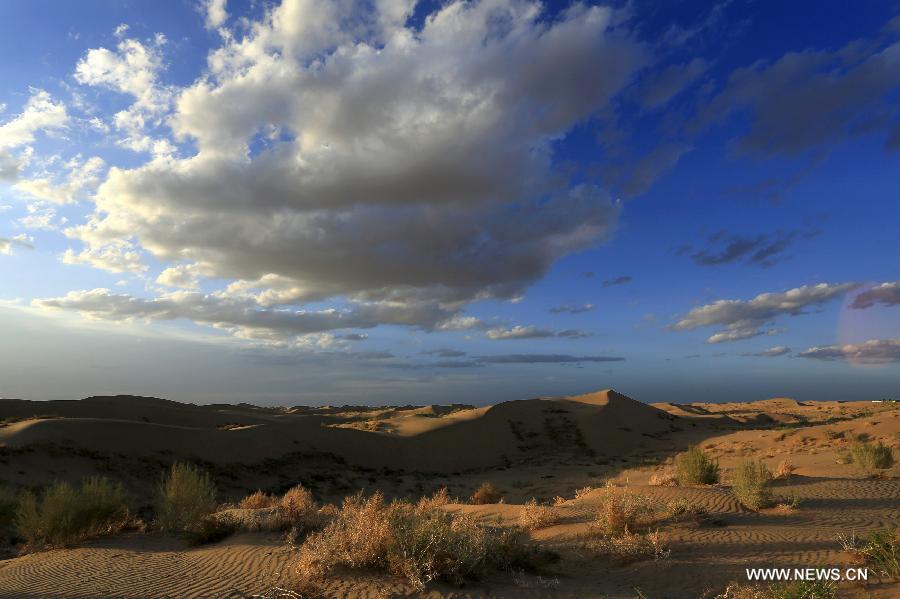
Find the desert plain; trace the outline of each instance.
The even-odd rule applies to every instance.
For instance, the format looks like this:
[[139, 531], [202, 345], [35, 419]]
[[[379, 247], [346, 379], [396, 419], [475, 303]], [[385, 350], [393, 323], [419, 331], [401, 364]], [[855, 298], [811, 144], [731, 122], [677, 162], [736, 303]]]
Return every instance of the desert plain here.
[[[0, 485], [15, 492], [35, 492], [61, 480], [73, 484], [95, 475], [120, 483], [128, 498], [128, 524], [89, 539], [60, 545], [25, 543], [12, 521], [3, 532], [0, 598], [150, 597], [611, 597], [735, 597], [734, 584], [747, 585], [747, 567], [842, 567], [862, 564], [846, 540], [900, 527], [900, 469], [896, 464], [872, 470], [852, 458], [852, 448], [861, 443], [900, 447], [900, 404], [892, 401], [805, 401], [777, 398], [745, 403], [642, 403], [615, 391], [606, 390], [579, 396], [534, 398], [478, 408], [464, 403], [445, 406], [367, 406], [267, 408], [246, 404], [194, 405], [153, 398], [121, 396], [64, 401], [0, 400]], [[270, 514], [278, 507], [242, 507], [241, 500], [259, 490], [276, 505], [279, 495], [301, 484], [319, 506], [340, 505], [348, 496], [382, 494], [385, 502], [407, 499], [412, 504], [438, 493], [445, 497], [436, 508], [491, 528], [515, 530], [538, 559], [531, 568], [500, 568], [455, 584], [442, 579], [419, 584], [382, 568], [338, 566], [317, 578], [314, 592], [300, 583], [302, 534], [262, 524], [253, 513]], [[198, 544], [154, 526], [154, 504], [164, 474], [175, 463], [188, 463], [208, 474], [216, 489], [217, 512], [233, 513], [241, 524], [223, 538]], [[611, 542], [600, 521], [612, 501], [624, 498], [649, 507], [625, 534], [640, 540], [638, 550]], [[770, 474], [765, 505], [749, 506], [735, 494], [733, 475], [746, 460], [764, 463]], [[693, 446], [719, 466], [720, 480], [711, 484], [680, 484], [675, 475], [675, 457]], [[900, 597], [899, 581], [873, 568], [866, 583], [841, 581], [830, 591], [839, 597]], [[490, 483], [493, 496], [473, 501], [483, 483]]]

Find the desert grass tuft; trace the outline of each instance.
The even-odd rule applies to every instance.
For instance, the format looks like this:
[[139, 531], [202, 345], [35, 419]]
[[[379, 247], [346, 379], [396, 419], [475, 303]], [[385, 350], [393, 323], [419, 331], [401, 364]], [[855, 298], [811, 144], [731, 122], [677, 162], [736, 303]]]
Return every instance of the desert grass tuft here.
[[865, 441], [855, 442], [851, 447], [851, 452], [854, 462], [867, 471], [881, 470], [889, 468], [894, 465], [895, 461], [892, 448], [880, 441], [876, 444]]
[[739, 464], [733, 473], [732, 490], [735, 497], [745, 506], [756, 511], [772, 504], [772, 494], [770, 488], [771, 475], [765, 464], [760, 461], [749, 460]]
[[473, 494], [471, 498], [471, 503], [478, 505], [499, 503], [503, 499], [503, 495], [490, 481], [484, 481]]
[[31, 492], [25, 492], [18, 498], [15, 522], [17, 531], [29, 545], [65, 545], [114, 531], [124, 526], [128, 517], [125, 492], [121, 486], [101, 477], [92, 477], [84, 480], [78, 488], [64, 482], [54, 484], [46, 488], [39, 497]]
[[720, 476], [718, 463], [708, 458], [702, 450], [696, 446], [691, 446], [688, 450], [675, 457], [676, 477], [680, 485], [714, 484], [718, 482]]
[[598, 508], [596, 520], [597, 527], [608, 537], [624, 536], [634, 532], [638, 526], [645, 523], [657, 510], [657, 505], [653, 500], [647, 497], [627, 490], [621, 491], [611, 491], [603, 498]]
[[655, 473], [649, 478], [649, 486], [678, 486], [678, 478], [675, 472], [663, 472]]
[[187, 532], [202, 525], [202, 519], [216, 510], [216, 489], [208, 474], [199, 470], [196, 466], [186, 463], [174, 463], [168, 473], [163, 478], [158, 491], [157, 502], [157, 515], [159, 524], [162, 529], [169, 532]]
[[852, 534], [848, 536], [840, 536], [839, 541], [843, 550], [849, 553], [862, 563], [872, 568], [879, 575], [888, 577], [896, 581], [900, 581], [900, 542], [896, 529], [889, 528], [871, 532], [865, 538], [859, 538]]

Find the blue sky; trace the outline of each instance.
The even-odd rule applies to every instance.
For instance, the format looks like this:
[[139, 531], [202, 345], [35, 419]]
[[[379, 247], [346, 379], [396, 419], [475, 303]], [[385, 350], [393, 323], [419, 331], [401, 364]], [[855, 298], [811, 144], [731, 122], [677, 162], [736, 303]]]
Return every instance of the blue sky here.
[[36, 0], [0, 3], [0, 383], [0, 396], [46, 399], [130, 392], [189, 401], [248, 401], [262, 403], [478, 403], [612, 387], [645, 401], [728, 401], [787, 395], [803, 399], [864, 399], [896, 396], [900, 377], [900, 178], [900, 5], [889, 2], [808, 2], [583, 3], [494, 0], [479, 2], [355, 2], [198, 0], [66, 3]]

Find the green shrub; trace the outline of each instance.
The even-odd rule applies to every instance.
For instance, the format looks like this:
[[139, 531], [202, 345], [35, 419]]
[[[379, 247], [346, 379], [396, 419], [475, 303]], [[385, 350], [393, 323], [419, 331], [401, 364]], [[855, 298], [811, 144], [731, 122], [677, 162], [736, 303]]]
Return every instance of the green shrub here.
[[895, 463], [892, 448], [885, 445], [880, 441], [876, 444], [865, 441], [854, 443], [851, 449], [854, 462], [866, 470], [886, 469], [891, 467]]
[[78, 490], [67, 483], [57, 483], [45, 489], [39, 500], [32, 492], [26, 492], [19, 497], [16, 524], [17, 532], [31, 544], [65, 545], [111, 531], [124, 524], [128, 513], [125, 494], [121, 486], [101, 477], [93, 477], [84, 480]]
[[679, 483], [683, 485], [702, 484], [716, 484], [719, 480], [719, 467], [718, 463], [711, 460], [696, 446], [691, 446], [688, 450], [676, 456], [675, 460], [676, 476]]
[[200, 471], [195, 465], [184, 463], [175, 463], [164, 477], [159, 489], [157, 501], [157, 515], [160, 527], [165, 531], [174, 532], [190, 531], [202, 525], [202, 519], [216, 509], [216, 489], [208, 474]]
[[771, 479], [771, 474], [764, 463], [749, 460], [740, 464], [734, 471], [732, 485], [732, 492], [741, 503], [750, 509], [757, 510], [772, 504], [772, 495], [769, 486]]

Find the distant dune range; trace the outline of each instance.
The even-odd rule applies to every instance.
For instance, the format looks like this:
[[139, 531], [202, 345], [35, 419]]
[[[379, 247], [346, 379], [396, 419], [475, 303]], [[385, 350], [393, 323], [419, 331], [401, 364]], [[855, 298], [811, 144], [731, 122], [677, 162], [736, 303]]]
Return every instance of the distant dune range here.
[[467, 406], [414, 408], [303, 408], [269, 409], [245, 405], [189, 405], [161, 399], [127, 396], [93, 397], [77, 401], [48, 401], [0, 400], [0, 419], [15, 420], [0, 429], [0, 442], [11, 448], [33, 445], [53, 444], [102, 452], [129, 454], [162, 452], [180, 459], [197, 458], [203, 461], [252, 463], [294, 452], [314, 452], [331, 454], [358, 466], [442, 472], [493, 467], [527, 458], [531, 454], [548, 451], [579, 453], [597, 456], [616, 456], [641, 448], [657, 448], [664, 444], [658, 437], [672, 430], [675, 417], [662, 410], [636, 401], [610, 389], [590, 394], [561, 398], [512, 401], [480, 409]]

